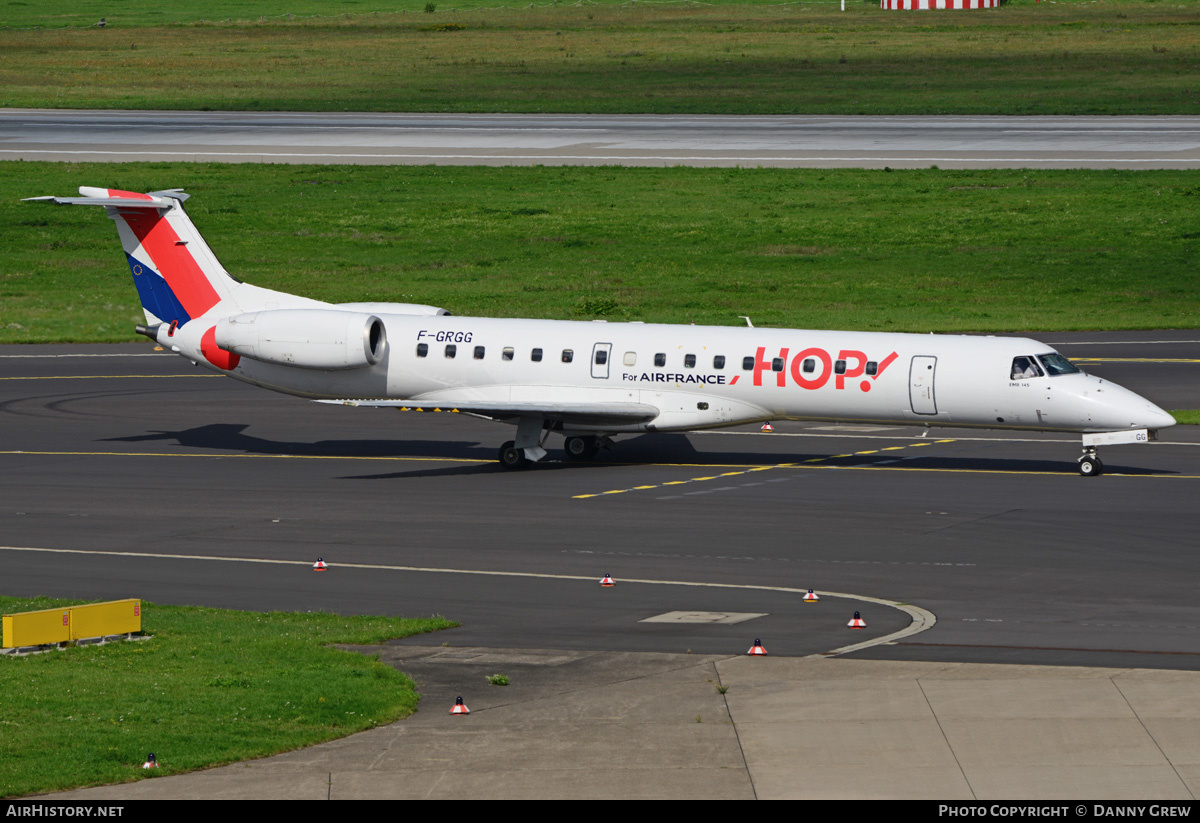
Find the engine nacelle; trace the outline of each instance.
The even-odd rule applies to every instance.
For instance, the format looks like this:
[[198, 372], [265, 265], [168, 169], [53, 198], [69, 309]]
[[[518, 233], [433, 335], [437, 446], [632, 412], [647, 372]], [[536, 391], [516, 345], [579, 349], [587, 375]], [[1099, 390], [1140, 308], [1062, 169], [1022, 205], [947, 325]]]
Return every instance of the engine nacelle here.
[[340, 370], [362, 368], [378, 364], [387, 351], [386, 327], [379, 318], [368, 313], [317, 309], [279, 309], [247, 313], [220, 320], [215, 328], [215, 342], [220, 348], [241, 356], [264, 362], [317, 370]]

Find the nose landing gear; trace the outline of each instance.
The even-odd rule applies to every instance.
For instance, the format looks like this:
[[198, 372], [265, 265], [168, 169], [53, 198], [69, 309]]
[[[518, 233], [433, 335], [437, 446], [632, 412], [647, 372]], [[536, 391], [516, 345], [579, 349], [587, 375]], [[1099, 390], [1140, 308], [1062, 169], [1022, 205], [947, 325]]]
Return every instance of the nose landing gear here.
[[1100, 476], [1103, 472], [1103, 465], [1097, 455], [1097, 450], [1095, 446], [1084, 447], [1084, 454], [1079, 459], [1079, 471], [1082, 476]]

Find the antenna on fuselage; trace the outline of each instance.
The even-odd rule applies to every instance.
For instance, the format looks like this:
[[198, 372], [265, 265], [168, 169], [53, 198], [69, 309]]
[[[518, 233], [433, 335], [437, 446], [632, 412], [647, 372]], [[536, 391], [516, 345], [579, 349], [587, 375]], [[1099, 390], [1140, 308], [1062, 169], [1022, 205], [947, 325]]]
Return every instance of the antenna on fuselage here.
[[754, 328], [753, 324], [749, 316], [739, 316], [739, 318], [745, 320], [748, 327]]

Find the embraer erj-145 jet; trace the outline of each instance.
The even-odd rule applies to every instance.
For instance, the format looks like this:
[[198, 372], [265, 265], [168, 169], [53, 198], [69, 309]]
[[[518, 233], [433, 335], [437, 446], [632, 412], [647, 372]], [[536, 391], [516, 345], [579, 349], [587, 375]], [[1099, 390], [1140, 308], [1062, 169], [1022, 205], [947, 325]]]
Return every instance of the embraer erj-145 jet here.
[[1101, 474], [1098, 445], [1148, 441], [1176, 421], [1166, 411], [1127, 389], [1082, 372], [1048, 346], [1026, 338], [908, 334], [460, 317], [433, 306], [402, 303], [327, 303], [240, 283], [224, 270], [185, 212], [183, 190], [139, 193], [80, 186], [80, 197], [38, 197], [31, 200], [104, 207], [116, 224], [148, 323], [137, 330], [187, 359], [247, 383], [323, 402], [420, 410], [450, 410], [516, 424], [516, 437], [500, 447], [499, 460], [505, 469], [520, 469], [543, 458], [549, 433], [561, 434], [568, 459], [588, 459], [615, 434], [695, 430], [764, 421], [798, 420], [1071, 432], [1083, 435], [1079, 470], [1084, 476]]

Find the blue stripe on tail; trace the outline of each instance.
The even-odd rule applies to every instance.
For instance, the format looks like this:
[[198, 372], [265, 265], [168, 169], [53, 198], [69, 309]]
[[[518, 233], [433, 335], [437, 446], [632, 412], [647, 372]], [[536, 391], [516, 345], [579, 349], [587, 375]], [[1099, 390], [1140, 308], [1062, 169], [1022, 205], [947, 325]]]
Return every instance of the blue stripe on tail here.
[[142, 306], [161, 320], [168, 323], [176, 320], [181, 327], [191, 319], [165, 280], [150, 267], [140, 262], [131, 255], [126, 253], [135, 286], [138, 292]]

